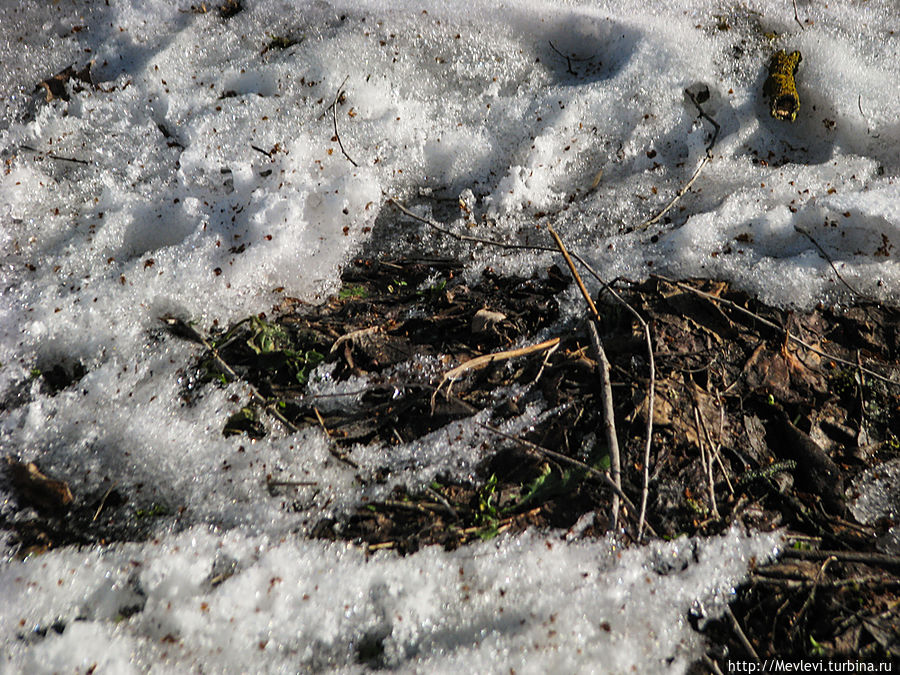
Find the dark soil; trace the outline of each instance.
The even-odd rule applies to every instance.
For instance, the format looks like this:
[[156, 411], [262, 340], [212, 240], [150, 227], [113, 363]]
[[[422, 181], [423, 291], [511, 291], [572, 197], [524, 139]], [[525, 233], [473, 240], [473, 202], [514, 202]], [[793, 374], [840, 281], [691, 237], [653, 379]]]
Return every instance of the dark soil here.
[[[364, 504], [339, 519], [318, 522], [313, 536], [354, 541], [370, 550], [394, 549], [404, 554], [435, 543], [450, 549], [528, 527], [569, 529], [579, 523], [580, 536], [603, 536], [610, 525], [611, 492], [595, 476], [609, 469], [597, 365], [584, 325], [560, 322], [559, 296], [573, 281], [555, 266], [530, 278], [504, 277], [487, 268], [475, 283], [465, 283], [455, 259], [357, 259], [344, 270], [342, 292], [318, 307], [287, 298], [275, 310], [206, 336], [173, 319], [167, 328], [208, 348], [191, 370], [183, 396], [188, 405], [204, 381], [238, 377], [253, 385], [259, 395], [238, 402], [222, 433], [263, 436], [271, 424], [324, 427], [337, 456], [358, 469], [360, 482], [385, 480], [387, 468], [356, 466], [354, 445], [404, 443], [483, 410], [490, 410], [489, 429], [535, 403], [551, 413], [518, 440], [497, 434], [495, 454], [485, 462], [474, 485], [443, 477], [418, 490], [396, 489], [389, 500]], [[734, 618], [704, 624], [713, 646], [699, 673], [715, 664], [727, 673], [726, 658], [751, 658], [748, 643], [760, 658], [792, 655], [891, 659], [900, 656], [900, 559], [874, 555], [877, 532], [894, 523], [858, 524], [846, 506], [846, 488], [861, 471], [899, 457], [900, 311], [873, 304], [792, 312], [765, 306], [724, 283], [706, 280], [671, 281], [656, 277], [642, 283], [617, 283], [617, 293], [650, 324], [655, 358], [655, 397], [647, 522], [660, 537], [721, 533], [736, 523], [758, 530], [785, 528], [795, 545], [775, 564], [755, 569], [733, 605]], [[609, 361], [625, 494], [640, 504], [651, 370], [642, 327], [622, 304], [602, 294], [600, 335]], [[38, 504], [24, 481], [18, 497], [37, 514], [26, 525], [6, 523], [24, 548], [98, 541], [109, 535], [86, 516], [98, 510], [101, 493], [89, 504]], [[324, 361], [334, 364], [333, 377], [364, 376], [369, 383], [356, 402], [337, 409], [305, 394], [311, 370]], [[558, 336], [558, 345], [515, 358], [501, 358], [446, 385], [440, 375], [475, 357], [539, 343]], [[637, 541], [637, 514], [623, 507], [618, 521], [625, 541]], [[435, 357], [442, 371], [422, 369], [422, 357]], [[515, 384], [522, 393], [515, 398], [502, 393]], [[115, 513], [109, 493], [101, 511]], [[59, 510], [85, 515], [61, 520]], [[818, 554], [820, 550], [836, 551], [834, 560]]]

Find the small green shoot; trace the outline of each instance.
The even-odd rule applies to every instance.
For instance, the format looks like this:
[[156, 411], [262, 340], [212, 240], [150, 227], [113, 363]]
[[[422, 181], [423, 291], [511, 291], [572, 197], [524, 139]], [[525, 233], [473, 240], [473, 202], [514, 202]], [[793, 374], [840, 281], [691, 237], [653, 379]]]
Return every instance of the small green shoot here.
[[437, 298], [445, 291], [447, 284], [447, 280], [441, 280], [423, 289], [417, 290], [417, 295], [425, 299], [432, 300]]
[[392, 283], [388, 285], [387, 289], [390, 294], [399, 293], [402, 288], [403, 288], [409, 285], [406, 281], [394, 279]]
[[148, 508], [144, 509], [139, 508], [134, 512], [137, 519], [150, 518], [157, 518], [167, 516], [171, 514], [170, 509], [164, 505], [159, 503], [152, 503]]
[[827, 652], [824, 646], [818, 642], [811, 636], [809, 636], [811, 646], [810, 653], [811, 656], [819, 657], [823, 657], [827, 655]]
[[364, 298], [368, 296], [368, 290], [363, 286], [356, 285], [358, 286], [345, 286], [340, 289], [338, 293], [339, 299], [344, 300], [352, 298]]

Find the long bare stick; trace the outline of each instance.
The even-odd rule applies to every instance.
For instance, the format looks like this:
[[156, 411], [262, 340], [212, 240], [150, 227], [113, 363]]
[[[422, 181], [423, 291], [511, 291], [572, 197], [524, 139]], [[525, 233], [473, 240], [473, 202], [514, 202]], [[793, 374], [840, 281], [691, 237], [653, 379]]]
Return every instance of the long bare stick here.
[[[160, 318], [174, 335], [197, 342], [207, 349], [220, 371], [234, 380], [241, 380], [240, 376], [232, 368], [221, 356], [217, 348], [200, 333], [186, 322], [176, 317], [166, 316]], [[263, 406], [263, 408], [277, 419], [292, 433], [299, 431], [298, 427], [291, 422], [249, 382], [244, 382], [245, 386], [249, 389], [252, 399]]]
[[834, 558], [842, 562], [857, 562], [880, 567], [900, 569], [900, 557], [886, 554], [849, 551], [825, 550], [810, 550], [786, 548], [780, 554], [780, 558], [816, 561], [821, 561]]
[[547, 228], [554, 240], [559, 250], [562, 254], [588, 306], [596, 320], [600, 321], [600, 315], [594, 302], [587, 290], [564, 244], [558, 234], [552, 226], [548, 225]]
[[713, 517], [719, 520], [720, 516], [718, 511], [715, 494], [713, 461], [711, 447], [706, 451], [701, 432], [701, 425], [699, 409], [698, 405], [694, 401], [694, 414], [697, 433], [697, 437], [701, 455], [701, 462], [707, 479], [709, 504]]
[[[173, 334], [200, 344], [208, 350], [217, 366], [224, 374], [234, 380], [241, 379], [233, 369], [221, 356], [217, 348], [211, 343], [198, 331], [184, 321], [176, 317], [165, 316], [160, 318]], [[300, 428], [289, 420], [278, 410], [276, 406], [260, 393], [257, 388], [245, 380], [244, 384], [249, 390], [252, 398], [292, 433], [298, 432]], [[336, 458], [354, 468], [359, 468], [358, 464], [329, 444], [329, 452]]]
[[456, 240], [483, 244], [511, 250], [529, 250], [551, 252], [557, 251], [554, 247], [523, 244], [514, 244], [490, 239], [458, 234], [447, 228], [442, 226], [433, 220], [420, 216], [407, 208], [399, 201], [393, 197], [388, 197], [388, 201], [395, 206], [406, 215], [434, 229], [439, 232]]
[[617, 301], [631, 313], [642, 326], [647, 347], [649, 374], [650, 380], [648, 388], [648, 411], [646, 422], [645, 441], [643, 463], [643, 481], [641, 511], [639, 526], [638, 542], [642, 540], [643, 529], [649, 492], [649, 466], [652, 443], [653, 425], [653, 418], [655, 407], [655, 385], [656, 377], [654, 351], [649, 325], [639, 312], [635, 309], [619, 295], [612, 286], [604, 282], [595, 270], [577, 254], [572, 254], [588, 272], [603, 285], [605, 291], [609, 292]]
[[[598, 372], [601, 388], [601, 400], [607, 446], [609, 450], [612, 478], [617, 487], [621, 490], [621, 460], [615, 424], [614, 409], [610, 377], [610, 365], [606, 355], [594, 321], [588, 321], [589, 333], [593, 349], [598, 362]], [[548, 230], [564, 258], [595, 320], [599, 321], [600, 317], [596, 305], [587, 290], [562, 240], [553, 227], [548, 225]], [[611, 523], [614, 530], [618, 527], [619, 498], [617, 493], [614, 493], [611, 509]]]
[[797, 4], [796, 0], [793, 0], [794, 18], [797, 23], [801, 28], [803, 31], [805, 28], [798, 15], [798, 11]]
[[[603, 410], [605, 435], [610, 454], [610, 465], [613, 481], [621, 489], [621, 461], [615, 425], [614, 412], [610, 375], [610, 366], [601, 342], [595, 323], [590, 321], [588, 327], [592, 345], [598, 359], [598, 370], [601, 387], [601, 399]], [[611, 508], [612, 516], [611, 521], [613, 530], [617, 529], [618, 523], [619, 500], [618, 494], [614, 493]]]
[[687, 192], [698, 178], [703, 168], [710, 160], [710, 155], [705, 155], [689, 180], [667, 205], [657, 214], [639, 225], [634, 229], [642, 230], [656, 223], [677, 204], [677, 203]]
[[729, 618], [733, 628], [739, 640], [744, 648], [758, 664], [761, 663], [759, 657], [752, 644], [747, 637], [740, 624], [737, 618], [733, 613], [730, 606], [726, 605], [725, 611]]

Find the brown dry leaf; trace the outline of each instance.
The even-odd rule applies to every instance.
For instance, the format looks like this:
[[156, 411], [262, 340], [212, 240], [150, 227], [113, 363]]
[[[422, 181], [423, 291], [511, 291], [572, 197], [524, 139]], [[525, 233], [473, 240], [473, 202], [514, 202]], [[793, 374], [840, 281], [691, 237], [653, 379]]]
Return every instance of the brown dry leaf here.
[[[653, 415], [653, 425], [659, 427], [672, 425], [673, 418], [677, 413], [670, 400], [674, 391], [672, 383], [668, 380], [662, 380], [656, 382]], [[632, 412], [626, 416], [626, 421], [631, 422], [639, 417], [646, 421], [649, 398], [648, 392], [640, 391], [635, 398], [637, 402]]]
[[62, 511], [74, 501], [74, 497], [67, 483], [62, 481], [51, 478], [42, 473], [33, 462], [25, 463], [8, 454], [6, 461], [13, 485], [23, 500], [38, 509]]
[[72, 80], [93, 86], [90, 70], [95, 61], [92, 60], [80, 70], [76, 71], [73, 66], [69, 66], [58, 73], [38, 83], [38, 88], [43, 87], [46, 92], [46, 101], [49, 102], [55, 99], [59, 99], [68, 101], [70, 97], [66, 88], [66, 83]]
[[824, 393], [828, 388], [823, 376], [810, 368], [790, 351], [782, 348], [778, 351], [770, 351], [760, 344], [745, 365], [744, 369], [749, 387], [754, 390], [762, 390], [770, 393], [780, 400], [790, 402], [802, 402], [808, 400], [808, 392]]

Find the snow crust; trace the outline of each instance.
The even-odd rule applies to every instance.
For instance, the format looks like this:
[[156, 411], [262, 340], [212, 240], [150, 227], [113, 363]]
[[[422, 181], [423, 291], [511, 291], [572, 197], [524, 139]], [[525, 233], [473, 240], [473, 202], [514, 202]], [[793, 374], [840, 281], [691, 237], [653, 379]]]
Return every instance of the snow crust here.
[[[194, 406], [181, 401], [195, 347], [164, 334], [158, 317], [173, 313], [206, 328], [270, 309], [284, 293], [313, 302], [337, 290], [339, 267], [396, 213], [384, 199], [393, 195], [467, 233], [545, 245], [548, 222], [606, 278], [654, 273], [723, 277], [773, 303], [801, 306], [846, 300], [846, 289], [807, 233], [812, 236], [855, 290], [882, 301], [900, 301], [900, 126], [895, 109], [900, 96], [900, 18], [892, 1], [799, 4], [807, 28], [801, 31], [788, 8], [765, 2], [625, 2], [371, 1], [250, 2], [230, 20], [167, 0], [65, 1], [56, 3], [3, 3], [0, 15], [0, 454], [15, 454], [68, 481], [76, 494], [118, 485], [139, 505], [164, 504], [181, 515], [154, 543], [60, 552], [0, 567], [0, 666], [17, 673], [108, 663], [113, 672], [140, 672], [159, 660], [161, 672], [207, 663], [213, 671], [296, 669], [300, 665], [353, 669], [353, 649], [368, 632], [385, 632], [387, 661], [433, 672], [488, 671], [510, 664], [519, 672], [591, 670], [618, 673], [627, 660], [641, 672], [679, 672], [699, 645], [683, 618], [690, 601], [728, 592], [751, 557], [772, 550], [770, 538], [699, 542], [704, 580], [640, 585], [652, 552], [616, 551], [613, 565], [608, 543], [562, 543], [531, 533], [451, 554], [429, 550], [401, 560], [385, 554], [365, 562], [356, 551], [301, 539], [318, 520], [375, 493], [331, 457], [321, 432], [272, 433], [259, 443], [221, 437], [224, 422], [247, 393], [240, 385], [205, 388]], [[388, 454], [376, 447], [356, 449], [364, 469], [394, 463], [416, 485], [445, 470], [468, 476], [490, 442], [474, 425], [461, 424]], [[771, 118], [761, 92], [769, 56], [776, 48], [801, 49], [800, 114], [792, 125]], [[688, 181], [704, 154], [712, 133], [683, 92], [709, 88], [705, 109], [721, 126], [711, 161], [665, 223], [640, 229]], [[473, 248], [472, 267], [529, 273], [556, 260], [551, 256]], [[47, 103], [38, 81], [92, 60], [93, 86]], [[58, 363], [86, 371], [74, 385], [51, 396], [31, 374]], [[272, 499], [264, 488], [265, 476], [317, 483], [288, 499]], [[215, 588], [202, 586], [219, 557], [236, 560], [236, 575]], [[460, 246], [421, 229], [424, 249], [460, 253]], [[469, 601], [461, 602], [460, 566], [476, 577]], [[67, 628], [42, 640], [31, 629], [59, 619]], [[341, 86], [345, 92], [334, 108], [345, 157], [335, 138], [330, 108]], [[298, 41], [288, 49], [265, 48], [275, 36]], [[472, 224], [455, 206], [461, 197], [475, 208]], [[10, 513], [9, 486], [0, 481], [0, 509]], [[323, 369], [316, 387], [340, 392]], [[116, 620], [136, 597], [143, 611]], [[535, 410], [513, 424], [527, 427]]]
[[117, 673], [208, 672], [362, 672], [361, 655], [377, 651], [376, 665], [406, 672], [495, 672], [499, 666], [525, 673], [568, 672], [625, 672], [634, 668], [646, 673], [679, 672], [702, 653], [702, 638], [688, 627], [690, 613], [700, 621], [719, 612], [751, 562], [763, 563], [779, 544], [778, 534], [749, 538], [736, 531], [704, 541], [684, 539], [643, 549], [622, 550], [610, 541], [567, 541], [532, 532], [447, 553], [435, 546], [401, 559], [382, 552], [368, 559], [352, 546], [252, 535], [239, 528], [222, 533], [198, 527], [149, 545], [123, 545], [77, 552], [53, 552], [1, 570], [0, 630], [8, 642], [8, 661], [28, 673], [79, 672], [95, 663], [100, 670]]

